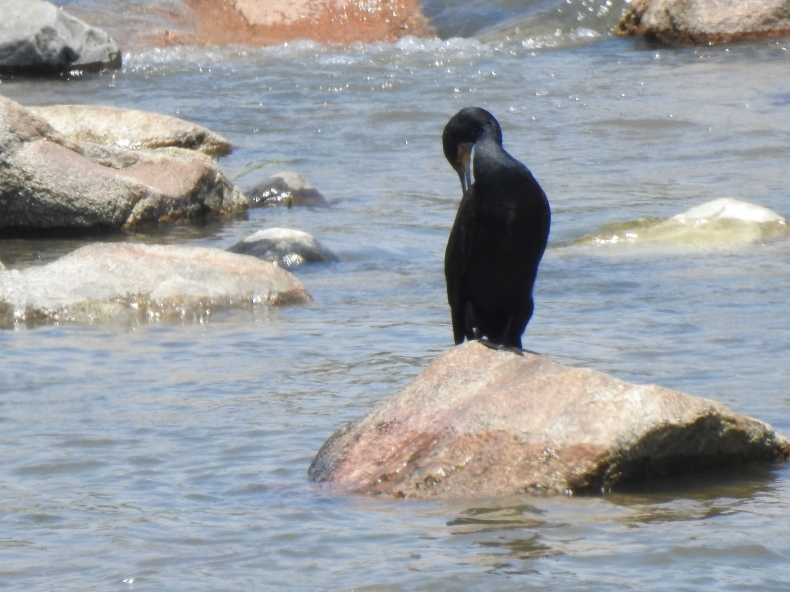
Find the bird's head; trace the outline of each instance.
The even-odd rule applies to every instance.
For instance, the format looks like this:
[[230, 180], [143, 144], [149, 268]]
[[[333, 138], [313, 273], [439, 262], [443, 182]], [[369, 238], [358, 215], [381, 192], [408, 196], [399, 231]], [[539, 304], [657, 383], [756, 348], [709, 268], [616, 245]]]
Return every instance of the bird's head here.
[[501, 146], [502, 142], [502, 133], [499, 124], [492, 114], [480, 107], [468, 107], [461, 110], [449, 120], [444, 129], [442, 138], [444, 154], [451, 165], [458, 173], [464, 194], [471, 186], [473, 181], [472, 176], [472, 157], [475, 144], [483, 138], [491, 139]]

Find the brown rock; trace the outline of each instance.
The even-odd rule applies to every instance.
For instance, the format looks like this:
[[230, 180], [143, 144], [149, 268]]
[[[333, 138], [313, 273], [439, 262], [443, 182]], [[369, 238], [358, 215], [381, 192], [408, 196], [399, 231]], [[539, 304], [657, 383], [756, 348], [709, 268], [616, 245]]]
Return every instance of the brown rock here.
[[421, 375], [388, 402], [335, 433], [319, 451], [308, 472], [313, 480], [330, 482], [354, 492], [412, 498], [486, 497], [522, 493], [569, 493], [600, 492], [645, 479], [694, 472], [729, 468], [745, 463], [786, 459], [790, 453], [790, 442], [763, 422], [736, 414], [716, 402], [653, 385], [635, 385], [592, 370], [564, 366], [544, 356], [491, 349], [477, 341], [457, 346], [436, 359]]
[[310, 39], [322, 42], [348, 43], [357, 42], [394, 41], [405, 35], [424, 35], [433, 34], [427, 19], [423, 14], [418, 0], [374, 0], [367, 2], [353, 2], [349, 0], [185, 0], [193, 11], [196, 24], [196, 36], [217, 43], [233, 43], [257, 46], [274, 45], [297, 39]]
[[239, 308], [310, 301], [310, 297], [301, 282], [288, 272], [272, 264], [249, 256], [232, 254], [219, 249], [126, 243], [96, 243], [81, 248], [51, 263], [22, 270], [0, 270], [0, 327], [8, 328], [18, 324], [34, 324], [58, 322], [94, 323], [105, 322], [156, 322], [164, 320], [202, 320], [218, 309]]
[[617, 28], [618, 34], [630, 36], [644, 36], [668, 43], [691, 44], [705, 44], [785, 36], [790, 35], [790, 5], [787, 0], [742, 0], [735, 2], [723, 2], [719, 0], [634, 0]]
[[240, 190], [223, 174], [213, 159], [199, 152], [175, 148], [152, 150], [131, 150], [72, 141], [29, 110], [0, 96], [0, 234], [32, 234], [54, 230], [74, 232], [91, 230], [128, 228], [142, 223], [163, 222], [225, 214], [246, 210], [247, 202]]

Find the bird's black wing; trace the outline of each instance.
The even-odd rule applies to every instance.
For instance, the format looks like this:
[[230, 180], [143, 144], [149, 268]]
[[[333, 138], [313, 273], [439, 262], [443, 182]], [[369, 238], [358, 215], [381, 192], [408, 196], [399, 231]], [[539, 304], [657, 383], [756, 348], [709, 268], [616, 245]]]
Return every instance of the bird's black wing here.
[[474, 226], [465, 222], [472, 213], [471, 203], [473, 200], [472, 189], [464, 195], [459, 205], [454, 224], [450, 233], [445, 254], [445, 273], [448, 301], [450, 306], [454, 340], [455, 344], [460, 344], [465, 338], [469, 340], [474, 338], [474, 319], [465, 285], [474, 238], [470, 234]]

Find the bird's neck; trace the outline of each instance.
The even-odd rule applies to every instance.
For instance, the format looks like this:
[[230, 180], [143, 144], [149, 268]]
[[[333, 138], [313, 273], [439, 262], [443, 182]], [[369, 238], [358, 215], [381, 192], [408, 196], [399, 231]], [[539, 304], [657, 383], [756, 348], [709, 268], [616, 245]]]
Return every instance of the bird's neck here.
[[476, 184], [484, 181], [486, 179], [493, 179], [502, 174], [502, 169], [511, 165], [513, 159], [494, 138], [483, 138], [475, 144], [472, 164]]

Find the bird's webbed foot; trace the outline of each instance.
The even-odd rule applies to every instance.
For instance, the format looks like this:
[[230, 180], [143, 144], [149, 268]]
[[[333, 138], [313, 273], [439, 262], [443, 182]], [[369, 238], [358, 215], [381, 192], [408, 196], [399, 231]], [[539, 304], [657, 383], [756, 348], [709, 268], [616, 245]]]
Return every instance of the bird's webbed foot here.
[[518, 355], [523, 356], [524, 352], [521, 348], [506, 346], [502, 344], [495, 343], [487, 339], [483, 338], [480, 338], [476, 340], [483, 345], [491, 349], [499, 351], [507, 351]]

